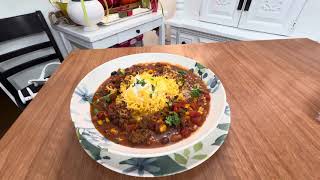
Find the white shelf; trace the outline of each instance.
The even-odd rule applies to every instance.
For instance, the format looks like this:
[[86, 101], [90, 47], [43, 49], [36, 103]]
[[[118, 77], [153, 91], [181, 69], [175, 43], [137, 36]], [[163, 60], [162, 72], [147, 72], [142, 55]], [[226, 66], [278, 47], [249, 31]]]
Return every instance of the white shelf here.
[[87, 42], [95, 42], [119, 33], [128, 29], [130, 29], [146, 23], [158, 20], [163, 18], [162, 14], [160, 13], [149, 13], [151, 14], [147, 14], [133, 18], [127, 20], [122, 22], [117, 23], [112, 25], [104, 26], [100, 26], [99, 30], [90, 32], [86, 32], [84, 31], [82, 26], [69, 25], [65, 24], [53, 25], [52, 27], [56, 30], [72, 36]]

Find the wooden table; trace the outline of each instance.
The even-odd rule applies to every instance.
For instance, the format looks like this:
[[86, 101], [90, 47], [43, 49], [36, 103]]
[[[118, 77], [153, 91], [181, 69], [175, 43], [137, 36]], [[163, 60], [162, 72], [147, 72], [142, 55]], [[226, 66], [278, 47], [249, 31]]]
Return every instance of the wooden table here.
[[119, 174], [105, 168], [94, 161], [83, 151], [78, 142], [70, 117], [69, 107], [71, 95], [78, 82], [90, 71], [99, 65], [109, 60], [129, 54], [147, 52], [164, 52], [178, 54], [193, 58], [211, 68], [221, 78], [227, 93], [228, 101], [231, 106], [232, 118], [231, 129], [226, 141], [219, 151], [203, 164], [187, 172], [160, 179], [192, 179], [196, 180], [203, 179], [320, 179], [320, 123], [314, 119], [320, 110], [320, 44], [306, 39], [295, 40], [260, 41], [252, 42], [234, 42], [210, 44], [204, 44], [116, 49], [75, 51], [64, 61], [62, 65], [18, 119], [0, 142], [0, 178], [5, 179], [106, 179], [110, 180], [123, 179], [130, 179], [130, 177]]

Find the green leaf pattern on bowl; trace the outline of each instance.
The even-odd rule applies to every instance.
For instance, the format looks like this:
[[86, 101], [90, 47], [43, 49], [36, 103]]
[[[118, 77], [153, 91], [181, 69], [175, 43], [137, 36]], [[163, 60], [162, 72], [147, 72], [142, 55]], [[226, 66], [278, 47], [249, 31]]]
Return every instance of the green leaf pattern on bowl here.
[[[165, 156], [156, 157], [152, 158], [132, 158], [124, 156], [115, 156], [106, 149], [101, 148], [98, 144], [105, 143], [111, 143], [106, 139], [102, 139], [98, 137], [95, 137], [90, 128], [86, 129], [81, 128], [77, 128], [77, 134], [79, 141], [81, 145], [90, 156], [99, 163], [108, 167], [115, 167], [117, 168], [112, 170], [121, 170], [121, 173], [133, 176], [147, 177], [164, 176], [174, 174], [185, 171], [192, 168], [196, 165], [202, 162], [214, 154], [215, 151], [218, 150], [225, 140], [228, 133], [230, 126], [230, 108], [227, 104], [226, 109], [229, 113], [225, 113], [225, 117], [220, 121], [213, 133], [206, 138], [202, 141], [197, 143], [190, 147], [178, 152]], [[95, 144], [89, 143], [93, 141], [98, 143]], [[86, 139], [91, 138], [90, 142]]]
[[190, 71], [191, 71], [195, 74], [199, 76], [202, 80], [206, 82], [207, 86], [211, 93], [215, 93], [219, 88], [221, 83], [220, 79], [215, 75], [213, 75], [213, 77], [208, 76], [209, 71], [206, 67], [201, 64], [197, 62], [196, 64], [195, 62], [194, 68], [191, 68]]

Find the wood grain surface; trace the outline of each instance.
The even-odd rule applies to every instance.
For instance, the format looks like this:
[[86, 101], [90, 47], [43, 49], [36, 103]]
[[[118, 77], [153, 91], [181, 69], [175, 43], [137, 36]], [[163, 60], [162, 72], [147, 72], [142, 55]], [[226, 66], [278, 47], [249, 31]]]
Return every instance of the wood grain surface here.
[[91, 50], [75, 51], [68, 57], [35, 98], [0, 141], [0, 179], [94, 179], [123, 180], [133, 178], [116, 173], [100, 165], [90, 158], [79, 145], [71, 119], [69, 109], [71, 95], [79, 81], [90, 71], [101, 64], [112, 59], [130, 54], [146, 52], [163, 52], [177, 54], [195, 59], [213, 70], [220, 78], [226, 90], [228, 101], [231, 107], [231, 116], [232, 120], [230, 132], [225, 142], [219, 150], [208, 160], [194, 169], [181, 174], [157, 179], [169, 180], [240, 179], [320, 179], [320, 123], [315, 119], [320, 109], [320, 45], [310, 40], [304, 39], [244, 42], [233, 42], [209, 44], [180, 45], [98, 50]]

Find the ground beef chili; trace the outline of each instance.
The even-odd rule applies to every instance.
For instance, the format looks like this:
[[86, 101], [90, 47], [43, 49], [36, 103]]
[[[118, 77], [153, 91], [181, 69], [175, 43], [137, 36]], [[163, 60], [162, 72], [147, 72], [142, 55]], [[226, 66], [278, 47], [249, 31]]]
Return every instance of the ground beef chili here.
[[[210, 98], [209, 92], [203, 81], [191, 71], [185, 69], [174, 65], [163, 63], [150, 63], [148, 64], [138, 64], [125, 69], [120, 69], [111, 73], [111, 75], [98, 89], [94, 95], [91, 105], [91, 113], [92, 121], [98, 131], [110, 140], [118, 144], [131, 147], [148, 148], [160, 147], [174, 143], [188, 137], [201, 126], [206, 119], [209, 110]], [[129, 108], [127, 103], [121, 100], [121, 88], [124, 84], [128, 84], [126, 88], [139, 84], [139, 88], [143, 89], [149, 87], [148, 82], [157, 77], [163, 77], [166, 79], [170, 78], [174, 79], [179, 88], [179, 95], [167, 97], [166, 104], [163, 108], [156, 112], [140, 114]], [[133, 78], [146, 72], [152, 75], [152, 79], [138, 79], [134, 84], [130, 84]], [[153, 92], [158, 86], [151, 85]], [[154, 95], [150, 93], [150, 98]]]

